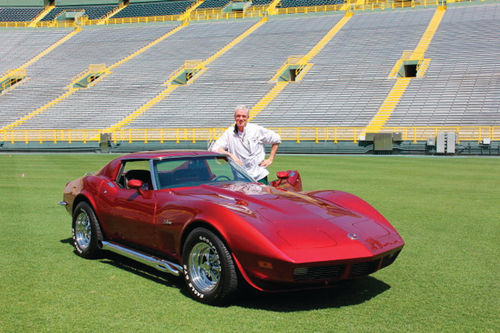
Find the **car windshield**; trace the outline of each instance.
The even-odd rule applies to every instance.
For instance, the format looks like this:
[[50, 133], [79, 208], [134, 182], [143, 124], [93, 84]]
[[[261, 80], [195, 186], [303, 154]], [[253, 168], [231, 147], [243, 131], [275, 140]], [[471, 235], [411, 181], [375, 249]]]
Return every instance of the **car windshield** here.
[[154, 165], [156, 180], [159, 189], [179, 187], [196, 186], [203, 184], [217, 182], [255, 182], [243, 169], [233, 162], [222, 156], [202, 156], [200, 157], [174, 158], [155, 161]]

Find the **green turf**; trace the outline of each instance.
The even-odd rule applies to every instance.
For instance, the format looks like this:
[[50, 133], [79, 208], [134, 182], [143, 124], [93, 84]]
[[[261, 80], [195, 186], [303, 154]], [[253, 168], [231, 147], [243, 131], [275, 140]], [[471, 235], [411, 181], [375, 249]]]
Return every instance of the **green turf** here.
[[398, 331], [439, 332], [500, 331], [499, 253], [500, 185], [500, 158], [439, 158], [340, 156], [278, 156], [271, 168], [273, 175], [277, 170], [296, 169], [301, 172], [306, 190], [319, 189], [338, 189], [355, 193], [374, 205], [393, 223], [407, 243], [399, 258], [393, 265], [366, 278], [340, 284], [327, 290], [282, 294], [243, 293], [231, 306], [219, 308], [200, 304], [188, 297], [181, 280], [167, 276], [115, 256], [97, 260], [85, 260], [74, 254], [70, 242], [70, 217], [56, 203], [61, 200], [65, 182], [99, 168], [114, 156], [108, 155], [0, 155], [0, 332], [59, 332], [63, 331], [94, 332], [112, 331], [129, 332], [175, 331], [188, 332], [327, 332], [347, 331], [358, 332]]

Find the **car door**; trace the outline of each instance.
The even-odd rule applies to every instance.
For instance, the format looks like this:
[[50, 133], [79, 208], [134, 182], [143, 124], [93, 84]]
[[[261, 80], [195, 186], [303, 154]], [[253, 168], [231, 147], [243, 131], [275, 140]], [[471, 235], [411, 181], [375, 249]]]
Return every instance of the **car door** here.
[[[129, 161], [125, 160], [122, 164], [120, 171], [117, 177], [116, 182], [107, 184], [107, 188], [103, 189], [108, 193], [102, 197], [104, 202], [101, 202], [102, 210], [102, 215], [106, 222], [106, 231], [108, 236], [113, 240], [126, 244], [130, 244], [140, 248], [153, 249], [158, 248], [156, 233], [155, 216], [157, 204], [156, 196], [151, 177], [151, 168], [149, 160], [133, 160]], [[143, 181], [143, 187], [139, 189], [129, 187], [128, 183], [132, 179], [137, 179]]]

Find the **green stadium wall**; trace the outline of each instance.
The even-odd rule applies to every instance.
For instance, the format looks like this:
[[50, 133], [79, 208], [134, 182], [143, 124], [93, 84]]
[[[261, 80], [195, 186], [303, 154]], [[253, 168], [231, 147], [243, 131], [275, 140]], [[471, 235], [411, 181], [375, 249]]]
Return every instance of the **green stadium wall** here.
[[[206, 150], [209, 145], [206, 141], [181, 141], [177, 143], [173, 141], [163, 142], [156, 141], [142, 142], [132, 142], [124, 141], [115, 143], [109, 142], [75, 142], [69, 143], [64, 141], [39, 143], [35, 142], [0, 142], [0, 153], [17, 152], [84, 152], [107, 153], [126, 153], [140, 151], [179, 149], [189, 149]], [[340, 141], [336, 143], [331, 141], [325, 142], [303, 141], [299, 143], [291, 141], [285, 141], [280, 144], [279, 153], [286, 154], [357, 154], [380, 155], [437, 155], [434, 146], [428, 146], [426, 141], [404, 141], [393, 144], [391, 151], [375, 151], [373, 143], [369, 142], [356, 142]], [[456, 152], [446, 156], [468, 156], [472, 155], [495, 156], [500, 156], [500, 141], [493, 141], [488, 146], [474, 141], [461, 141], [456, 147]]]

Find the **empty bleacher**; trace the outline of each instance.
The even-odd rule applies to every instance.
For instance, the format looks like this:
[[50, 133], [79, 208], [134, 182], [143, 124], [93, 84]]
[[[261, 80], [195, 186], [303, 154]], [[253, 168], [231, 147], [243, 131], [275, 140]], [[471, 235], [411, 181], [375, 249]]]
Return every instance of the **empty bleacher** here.
[[[388, 76], [404, 50], [413, 50], [422, 36], [436, 8], [357, 13], [311, 61], [313, 65], [300, 81], [290, 83], [255, 119], [257, 123], [270, 127], [320, 126], [365, 127], [377, 112], [396, 80]], [[425, 77], [412, 79], [386, 126], [500, 125], [500, 45], [497, 40], [500, 29], [500, 4], [493, 4], [449, 7], [425, 55], [431, 61]], [[343, 14], [317, 14], [310, 16], [283, 16], [273, 17], [237, 45], [208, 65], [207, 70], [190, 85], [182, 86], [125, 127], [130, 128], [225, 127], [231, 123], [234, 106], [240, 104], [255, 105], [276, 84], [269, 81], [289, 56], [306, 54], [341, 19]], [[165, 88], [163, 84], [170, 74], [187, 60], [208, 58], [255, 23], [257, 18], [232, 21], [193, 23], [129, 61], [113, 69], [111, 73], [89, 89], [80, 89], [66, 99], [20, 125], [15, 129], [65, 129], [106, 128], [116, 123], [149, 101]], [[7, 125], [63, 94], [74, 76], [93, 64], [103, 63], [109, 66], [174, 28], [177, 24], [158, 24], [85, 27], [79, 33], [27, 68], [27, 78], [18, 86], [0, 96], [0, 126]], [[70, 29], [1, 29], [0, 36], [2, 41], [0, 73], [18, 67], [69, 33]]]
[[177, 15], [183, 13], [187, 8], [191, 6], [194, 2], [193, 0], [189, 0], [185, 1], [174, 1], [156, 2], [134, 3], [130, 4], [126, 7], [113, 16], [113, 18], [143, 17], [152, 16]]
[[[0, 126], [6, 125], [35, 110], [58, 97], [67, 91], [66, 86], [70, 84], [73, 77], [89, 67], [89, 65], [103, 63], [107, 65], [111, 65], [159, 37], [175, 27], [175, 25], [146, 26], [108, 27], [90, 28], [84, 29], [73, 37], [27, 68], [28, 79], [18, 87], [1, 96], [0, 101], [2, 112], [0, 116]], [[51, 121], [41, 126], [44, 128], [54, 126]], [[69, 108], [66, 112], [76, 115], [75, 111]], [[42, 36], [39, 42], [46, 44]], [[109, 90], [109, 95], [113, 97], [113, 92]], [[86, 102], [91, 105], [92, 98]]]
[[130, 128], [167, 127], [185, 127], [186, 123], [201, 127], [217, 127], [230, 125], [234, 108], [238, 104], [254, 105], [272, 88], [273, 84], [268, 82], [273, 76], [276, 71], [290, 55], [308, 52], [335, 24], [343, 16], [336, 15], [332, 16], [302, 17], [280, 19], [271, 19], [245, 39], [209, 65], [208, 70], [191, 85], [178, 88], [167, 98], [149, 110], [145, 114], [129, 125]]
[[394, 80], [387, 78], [392, 68], [401, 55], [402, 51], [415, 48], [421, 36], [425, 30], [434, 12], [434, 9], [413, 11], [400, 11], [354, 15], [351, 19], [311, 62], [314, 64], [302, 81], [290, 83], [272, 103], [255, 120], [270, 127], [274, 124], [284, 122], [290, 126], [366, 126], [375, 114], [394, 84]]
[[198, 8], [198, 9], [213, 8], [221, 8], [226, 6], [230, 1], [231, 0], [205, 0]]
[[44, 7], [0, 7], [0, 22], [13, 22], [26, 21], [30, 21], [43, 11]]
[[253, 21], [228, 22], [191, 24], [154, 46], [150, 49], [120, 66], [113, 69], [112, 73], [90, 89], [82, 89], [40, 115], [31, 119], [19, 128], [91, 128], [105, 128], [121, 120], [124, 116], [138, 108], [164, 89], [163, 84], [172, 72], [184, 63], [186, 59], [207, 58], [228, 43], [254, 23]]
[[264, 5], [269, 4], [273, 1], [271, 0], [252, 0], [252, 5]]
[[328, 5], [332, 5], [341, 4], [345, 2], [342, 0], [281, 0], [280, 2], [280, 6], [278, 6], [282, 8], [295, 7], [318, 6]]
[[386, 126], [413, 126], [500, 125], [500, 44], [499, 40], [500, 22], [500, 5], [488, 5], [484, 6], [458, 7], [448, 8], [440, 27], [430, 45], [425, 57], [431, 59], [430, 65], [424, 78], [412, 80], [395, 111]]
[[68, 29], [44, 29], [37, 30], [33, 29], [27, 30], [8, 30], [4, 29], [0, 31], [1, 48], [0, 46], [0, 76], [8, 70], [17, 68], [36, 56], [41, 52], [57, 41], [62, 38], [72, 30]]

